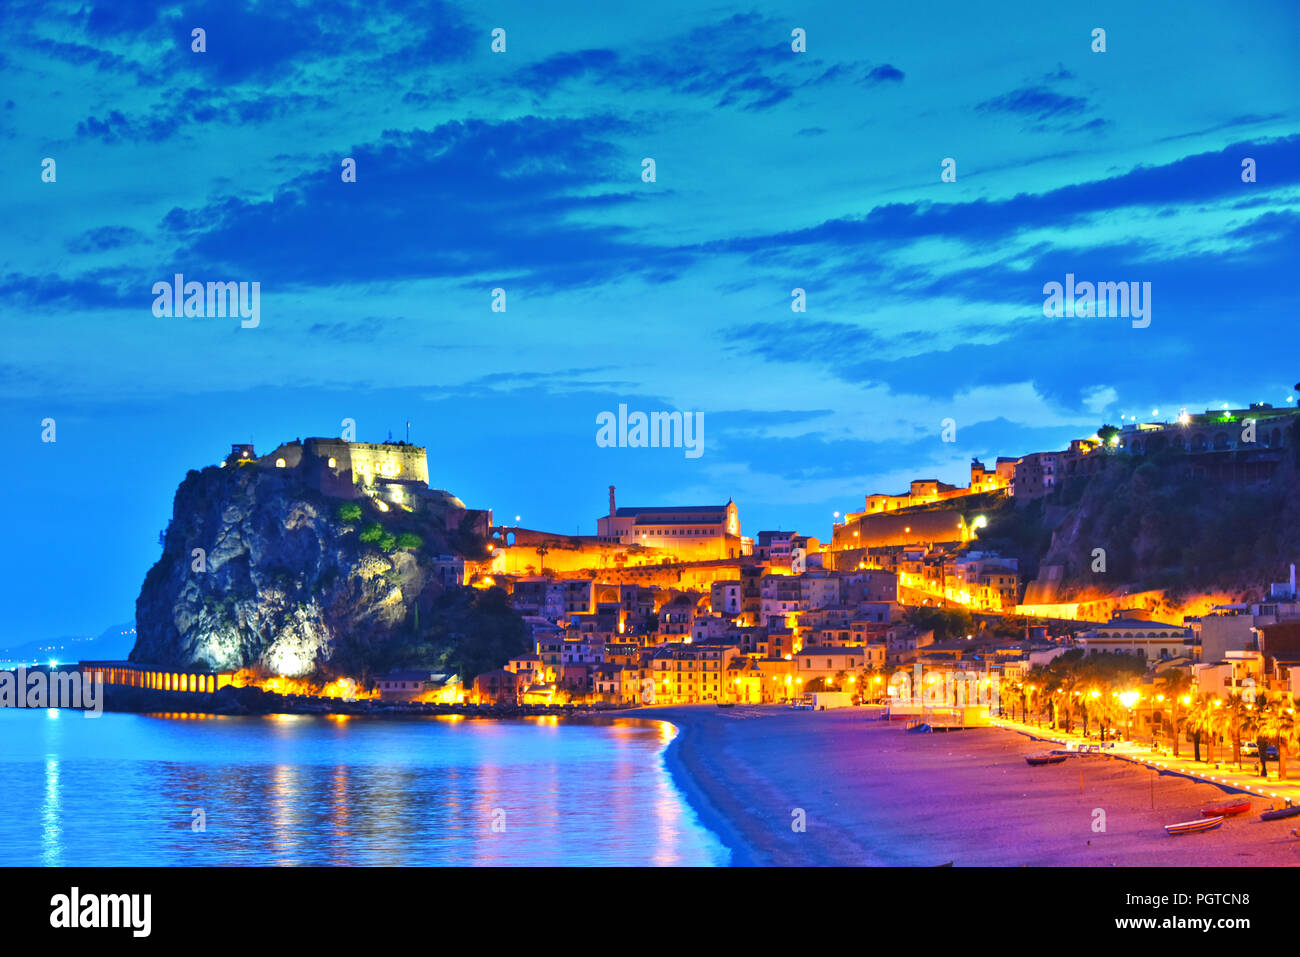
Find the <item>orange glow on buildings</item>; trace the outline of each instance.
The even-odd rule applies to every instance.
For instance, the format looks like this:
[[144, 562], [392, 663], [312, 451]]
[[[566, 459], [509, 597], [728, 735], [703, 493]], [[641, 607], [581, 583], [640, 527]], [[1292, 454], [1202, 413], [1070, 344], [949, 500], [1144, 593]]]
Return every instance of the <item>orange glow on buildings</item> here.
[[363, 690], [353, 678], [341, 677], [324, 684], [304, 679], [279, 676], [262, 676], [249, 669], [241, 669], [232, 676], [230, 683], [237, 687], [256, 687], [266, 692], [285, 695], [298, 695], [346, 700], [359, 700], [378, 698], [378, 692]]

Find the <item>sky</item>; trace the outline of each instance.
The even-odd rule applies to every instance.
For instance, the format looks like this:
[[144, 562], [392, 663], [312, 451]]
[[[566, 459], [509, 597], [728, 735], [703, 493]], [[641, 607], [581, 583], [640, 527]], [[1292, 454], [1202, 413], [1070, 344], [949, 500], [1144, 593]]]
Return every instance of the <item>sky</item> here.
[[[622, 505], [738, 503], [744, 534], [777, 527], [828, 538], [833, 514], [861, 508], [865, 494], [902, 491], [914, 476], [966, 484], [971, 460], [1060, 448], [1106, 424], [1259, 401], [1294, 405], [1300, 192], [1300, 7], [1291, 2], [902, 4], [474, 3], [27, 2], [0, 5], [0, 304], [6, 328], [0, 371], [8, 546], [0, 554], [8, 642], [93, 632], [129, 619], [181, 478], [250, 440], [261, 454], [294, 437], [337, 435], [351, 418], [362, 442], [405, 437], [429, 448], [430, 483], [524, 527], [593, 534], [612, 483]], [[1118, 317], [1045, 317], [1043, 286], [1073, 273], [1079, 281], [1151, 283], [1149, 326]], [[179, 272], [189, 280], [259, 282], [260, 319], [155, 316], [153, 286]], [[629, 409], [702, 414], [705, 450], [599, 447], [596, 417]]]

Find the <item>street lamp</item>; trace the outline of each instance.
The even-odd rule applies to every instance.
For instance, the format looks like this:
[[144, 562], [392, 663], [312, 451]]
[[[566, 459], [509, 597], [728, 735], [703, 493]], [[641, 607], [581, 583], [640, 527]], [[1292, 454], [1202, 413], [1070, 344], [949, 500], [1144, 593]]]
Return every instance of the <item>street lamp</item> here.
[[1126, 739], [1131, 740], [1131, 733], [1132, 711], [1134, 706], [1140, 699], [1140, 694], [1136, 691], [1131, 690], [1122, 693], [1117, 696], [1126, 709]]

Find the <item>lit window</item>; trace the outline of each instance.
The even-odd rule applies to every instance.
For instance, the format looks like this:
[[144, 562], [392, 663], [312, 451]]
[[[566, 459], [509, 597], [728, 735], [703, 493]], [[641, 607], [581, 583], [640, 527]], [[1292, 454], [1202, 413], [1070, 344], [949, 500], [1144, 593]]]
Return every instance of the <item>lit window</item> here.
[[275, 463], [275, 467], [280, 468], [286, 468], [286, 460], [283, 458], [277, 458]]
[[328, 460], [328, 466], [331, 468], [335, 468], [337, 464], [335, 457], [330, 457]]

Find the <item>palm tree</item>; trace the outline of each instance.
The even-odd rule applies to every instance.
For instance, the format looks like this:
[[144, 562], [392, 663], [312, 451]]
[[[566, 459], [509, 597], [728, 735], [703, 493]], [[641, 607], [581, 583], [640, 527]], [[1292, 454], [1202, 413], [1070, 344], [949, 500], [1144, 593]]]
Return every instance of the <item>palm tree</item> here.
[[1180, 736], [1179, 711], [1180, 703], [1184, 706], [1191, 703], [1188, 694], [1193, 684], [1192, 675], [1180, 670], [1167, 673], [1164, 680], [1164, 693], [1171, 699], [1172, 751], [1174, 757], [1179, 757], [1179, 742]]
[[1206, 693], [1201, 696], [1201, 705], [1203, 709], [1203, 729], [1206, 735], [1206, 763], [1213, 762], [1214, 745], [1223, 728], [1223, 718], [1221, 701], [1216, 696]]
[[1241, 730], [1255, 742], [1261, 776], [1267, 778], [1267, 763], [1266, 742], [1259, 740], [1263, 735], [1263, 712], [1268, 705], [1266, 693], [1256, 695], [1254, 702], [1244, 704], [1244, 713], [1241, 724]]
[[1201, 717], [1198, 701], [1193, 701], [1190, 707], [1184, 711], [1184, 730], [1191, 735], [1194, 748], [1194, 761], [1200, 762], [1200, 743], [1202, 734]]
[[1296, 734], [1296, 725], [1294, 717], [1294, 710], [1286, 700], [1261, 694], [1258, 699], [1256, 712], [1255, 727], [1258, 733], [1262, 773], [1266, 776], [1267, 746], [1274, 743], [1278, 750], [1279, 780], [1286, 780], [1286, 752]]
[[[1060, 699], [1060, 703], [1055, 710], [1058, 712], [1063, 710], [1065, 718], [1065, 732], [1072, 733], [1072, 725], [1073, 711], [1078, 698], [1077, 683], [1073, 674], [1067, 674], [1058, 679], [1054, 692]], [[1059, 719], [1056, 725], [1059, 729]]]
[[[1030, 694], [1035, 700], [1035, 711], [1039, 710], [1037, 705], [1053, 683], [1054, 675], [1047, 669], [1042, 666], [1033, 666], [1027, 673], [1023, 684], [1027, 684]], [[1027, 707], [1028, 699], [1022, 695], [1022, 712]]]
[[1233, 760], [1239, 771], [1241, 767], [1241, 735], [1249, 706], [1240, 692], [1233, 691], [1228, 696], [1223, 709], [1223, 720], [1225, 724], [1225, 728], [1230, 734], [1233, 746]]
[[1284, 708], [1280, 709], [1279, 718], [1274, 731], [1279, 754], [1279, 780], [1287, 779], [1286, 760], [1289, 749], [1297, 740], [1297, 736], [1300, 732], [1296, 725], [1293, 705], [1287, 701]]
[[1081, 693], [1076, 692], [1078, 702], [1080, 706], [1083, 728], [1083, 734], [1086, 738], [1089, 734], [1089, 727], [1092, 708], [1090, 702], [1092, 702], [1099, 693], [1096, 689], [1090, 689]]
[[998, 709], [1000, 715], [1010, 712], [1014, 719], [1014, 708], [1007, 707], [1006, 697], [1021, 698], [1022, 706], [1022, 722], [1024, 710], [1024, 683], [1019, 676], [1013, 674], [1002, 677], [998, 685]]
[[1210, 749], [1209, 737], [1213, 720], [1212, 707], [1204, 695], [1197, 697], [1192, 703], [1187, 713], [1186, 720], [1188, 729], [1192, 734], [1194, 749], [1194, 761], [1201, 762], [1201, 742], [1204, 737], [1207, 747], [1207, 755]]
[[1243, 706], [1245, 710], [1242, 716], [1242, 732], [1255, 742], [1256, 750], [1262, 771], [1265, 777], [1269, 774], [1268, 762], [1269, 756], [1260, 746], [1260, 711], [1264, 705], [1265, 697], [1258, 693], [1254, 702]]

